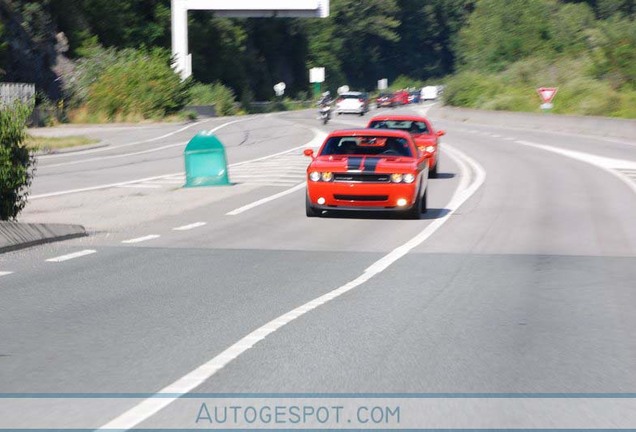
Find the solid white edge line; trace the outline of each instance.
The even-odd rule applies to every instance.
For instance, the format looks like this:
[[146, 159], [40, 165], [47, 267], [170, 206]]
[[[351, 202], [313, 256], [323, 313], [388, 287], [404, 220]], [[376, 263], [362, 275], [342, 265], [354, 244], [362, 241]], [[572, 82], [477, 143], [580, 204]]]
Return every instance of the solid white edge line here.
[[148, 181], [156, 180], [178, 175], [180, 175], [183, 173], [177, 173], [173, 174], [170, 174], [134, 180], [97, 186], [63, 191], [44, 194], [30, 196], [28, 200], [33, 200], [38, 199], [54, 197], [76, 193], [86, 192], [105, 189], [141, 183]]
[[214, 119], [208, 119], [193, 123], [177, 130], [158, 137], [115, 146], [111, 146], [103, 148], [81, 151], [81, 152], [57, 154], [47, 155], [43, 155], [38, 158], [48, 159], [77, 156], [102, 152], [143, 144], [149, 143], [163, 139], [175, 135], [191, 128], [210, 121]]
[[152, 234], [154, 235], [149, 235], [141, 237], [122, 241], [121, 243], [126, 244], [134, 244], [152, 240], [159, 238], [160, 238], [160, 235], [156, 235]]
[[629, 177], [617, 170], [624, 169], [624, 167], [634, 166], [636, 169], [636, 162], [617, 159], [608, 158], [591, 154], [535, 143], [527, 141], [518, 140], [514, 143], [521, 145], [551, 152], [566, 157], [583, 162], [596, 167], [612, 175], [622, 181], [632, 192], [636, 193], [636, 184]]
[[245, 212], [254, 208], [265, 204], [290, 194], [300, 190], [305, 187], [305, 181], [291, 188], [281, 192], [262, 199], [234, 210], [225, 214], [228, 216], [235, 216]]
[[[86, 192], [112, 188], [140, 183], [148, 181], [158, 180], [178, 176], [185, 176], [184, 172], [168, 174], [140, 179], [90, 187], [43, 194], [30, 196], [28, 200], [33, 200], [60, 196], [77, 193]], [[311, 141], [304, 145], [300, 146], [284, 151], [263, 157], [228, 165], [228, 169], [254, 162], [270, 159], [277, 156], [289, 153], [304, 148], [319, 146], [325, 138], [327, 134], [317, 129], [313, 128], [312, 129], [316, 135]], [[209, 132], [214, 132], [222, 128], [248, 119], [244, 119], [223, 124]]]
[[0, 271], [0, 277], [4, 276], [8, 276], [9, 275], [14, 273], [10, 271]]
[[88, 249], [89, 250], [85, 250], [65, 255], [53, 258], [47, 259], [46, 262], [53, 262], [58, 263], [63, 262], [81, 257], [97, 253], [97, 251]]
[[[398, 260], [407, 252], [420, 244], [428, 238], [447, 221], [452, 213], [475, 193], [484, 182], [486, 173], [477, 162], [473, 161], [466, 155], [446, 145], [449, 155], [456, 160], [463, 159], [472, 168], [476, 170], [472, 183], [468, 186], [465, 179], [459, 184], [467, 187], [463, 189], [457, 189], [449, 204], [450, 212], [439, 223], [433, 222], [434, 228], [427, 227], [413, 240], [398, 248], [400, 253], [392, 252], [371, 266], [359, 277], [332, 291], [306, 303], [272, 320], [241, 339], [218, 355], [168, 386], [156, 393], [157, 396], [164, 394], [174, 394], [179, 395], [174, 397], [153, 397], [146, 399], [101, 427], [99, 430], [116, 429], [122, 431], [129, 430], [151, 417], [169, 405], [183, 395], [195, 389], [213, 376], [221, 369], [259, 342], [285, 325], [324, 304], [350, 291], [366, 282]], [[469, 178], [469, 172], [462, 172], [462, 179]], [[461, 169], [466, 169], [466, 165], [463, 161], [459, 164]]]
[[121, 154], [91, 158], [59, 163], [55, 164], [47, 165], [43, 165], [38, 169], [55, 168], [64, 166], [68, 166], [94, 162], [122, 158], [141, 155], [160, 151], [172, 148], [181, 146], [185, 146], [188, 142], [181, 142], [179, 143], [171, 144], [151, 149], [130, 153]]
[[205, 222], [198, 222], [174, 228], [173, 227], [173, 231], [186, 231], [198, 228], [207, 225], [207, 223]]

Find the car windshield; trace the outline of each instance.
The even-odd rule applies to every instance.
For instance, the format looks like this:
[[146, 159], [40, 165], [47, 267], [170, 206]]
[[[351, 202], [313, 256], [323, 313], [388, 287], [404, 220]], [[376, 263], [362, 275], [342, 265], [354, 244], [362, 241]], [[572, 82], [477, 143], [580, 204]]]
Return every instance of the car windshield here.
[[320, 154], [324, 156], [339, 155], [354, 155], [377, 156], [398, 156], [413, 157], [411, 147], [407, 139], [395, 137], [371, 136], [359, 137], [349, 136], [343, 137], [334, 137], [330, 138]]
[[362, 97], [362, 95], [356, 94], [342, 94], [344, 95], [339, 96], [344, 99], [361, 99]]
[[369, 128], [374, 129], [391, 129], [407, 131], [412, 133], [421, 134], [425, 134], [430, 133], [426, 123], [422, 122], [414, 121], [388, 120], [377, 120], [379, 121], [374, 121], [370, 124]]

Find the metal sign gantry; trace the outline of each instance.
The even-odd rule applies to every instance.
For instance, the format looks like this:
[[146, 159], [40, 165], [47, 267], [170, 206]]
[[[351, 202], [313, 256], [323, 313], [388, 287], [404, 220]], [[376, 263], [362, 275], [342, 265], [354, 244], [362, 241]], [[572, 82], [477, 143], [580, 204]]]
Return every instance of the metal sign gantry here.
[[330, 0], [172, 0], [172, 52], [174, 59], [174, 67], [184, 80], [192, 75], [192, 61], [189, 52], [187, 15], [189, 10], [205, 10], [214, 11], [217, 16], [228, 17], [278, 17], [285, 18], [293, 17], [308, 18], [315, 17], [324, 18], [329, 16]]

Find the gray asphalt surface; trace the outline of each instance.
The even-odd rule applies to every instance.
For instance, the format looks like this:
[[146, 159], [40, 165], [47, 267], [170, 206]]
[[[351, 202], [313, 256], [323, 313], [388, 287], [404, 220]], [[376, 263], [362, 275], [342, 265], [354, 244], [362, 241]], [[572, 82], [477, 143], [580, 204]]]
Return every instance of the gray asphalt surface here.
[[[302, 184], [307, 161], [300, 149], [259, 161], [254, 160], [305, 145], [317, 132], [365, 125], [369, 117], [338, 117], [326, 127], [320, 126], [312, 110], [246, 118], [217, 131], [227, 147], [230, 164], [245, 163], [230, 170], [234, 187], [181, 190], [182, 146], [197, 130], [217, 127], [236, 119], [215, 119], [159, 139], [188, 125], [86, 131], [108, 141], [106, 149], [40, 158], [33, 200], [23, 215], [24, 221], [82, 223], [93, 233], [87, 238], [0, 255], [0, 389], [5, 393], [154, 393], [202, 365], [251, 332], [282, 315], [357, 278], [368, 267], [442, 218], [463, 177], [475, 178], [475, 171], [463, 171], [449, 154], [442, 154], [440, 178], [430, 180], [429, 213], [419, 222], [384, 215], [343, 215], [307, 220], [302, 188], [231, 217], [227, 213]], [[433, 235], [387, 269], [355, 289], [289, 323], [237, 358], [194, 391], [202, 393], [233, 392], [416, 392], [557, 392], [606, 393], [636, 392], [636, 193], [612, 174], [584, 162], [516, 143], [517, 139], [636, 163], [636, 142], [448, 122], [436, 122], [434, 109], [429, 115], [437, 127], [448, 130], [443, 140], [484, 167], [486, 182]], [[103, 406], [88, 415], [105, 422], [123, 412], [126, 403]], [[131, 184], [45, 198], [40, 195], [123, 182]], [[45, 260], [85, 250], [96, 252], [63, 263]], [[194, 223], [206, 223], [190, 230], [173, 230]], [[137, 243], [121, 243], [151, 235], [156, 237]], [[175, 176], [133, 183], [141, 178]]]

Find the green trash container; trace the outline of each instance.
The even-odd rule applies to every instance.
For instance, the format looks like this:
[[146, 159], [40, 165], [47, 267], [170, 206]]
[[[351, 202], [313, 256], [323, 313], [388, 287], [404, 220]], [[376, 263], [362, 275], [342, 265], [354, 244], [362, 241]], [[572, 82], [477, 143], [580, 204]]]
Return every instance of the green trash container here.
[[185, 187], [221, 186], [230, 184], [229, 180], [225, 148], [221, 142], [215, 135], [210, 132], [203, 132], [198, 134], [189, 142], [184, 151], [186, 178], [186, 182]]

